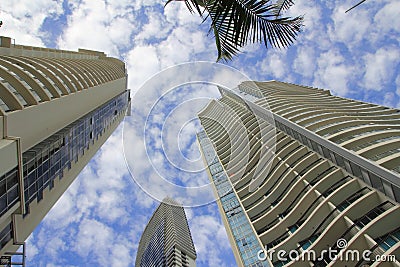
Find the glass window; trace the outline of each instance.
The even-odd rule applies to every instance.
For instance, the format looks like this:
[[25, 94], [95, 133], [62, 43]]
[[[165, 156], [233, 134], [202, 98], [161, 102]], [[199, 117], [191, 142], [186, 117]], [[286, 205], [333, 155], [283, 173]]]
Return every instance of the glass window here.
[[345, 164], [343, 158], [341, 156], [337, 155], [336, 156], [336, 161], [339, 166], [343, 168], [345, 168]]
[[354, 164], [355, 163], [350, 162], [351, 167], [352, 171], [353, 174], [358, 177], [362, 177], [361, 170], [359, 166]]
[[0, 182], [0, 196], [4, 195], [7, 191], [6, 186], [6, 178], [4, 177]]
[[345, 168], [347, 171], [348, 172], [352, 174], [354, 174], [352, 171], [350, 164], [350, 162], [346, 159], [344, 159]]
[[0, 215], [4, 214], [7, 210], [7, 195], [3, 194], [5, 195], [0, 196]]
[[[65, 167], [71, 168], [71, 160], [78, 161], [79, 155], [83, 155], [85, 148], [89, 149], [89, 140], [95, 136], [101, 136], [104, 128], [108, 126], [112, 121], [113, 111], [110, 107], [114, 104], [116, 98], [120, 104], [117, 110], [126, 109], [127, 101], [121, 102], [120, 99], [126, 99], [127, 92], [115, 98], [83, 118], [78, 120], [67, 126], [59, 132], [50, 137], [23, 154], [23, 161], [24, 177], [26, 204], [27, 210], [29, 207], [29, 203], [33, 201], [36, 197], [38, 201], [43, 197], [42, 192], [48, 185], [51, 190], [54, 186], [54, 179], [58, 176], [61, 180]], [[18, 177], [17, 172], [13, 174], [17, 179], [10, 177], [6, 185], [10, 186], [18, 182]], [[95, 122], [95, 126], [89, 126], [89, 122], [91, 123]]]
[[370, 179], [373, 187], [381, 191], [382, 192], [384, 192], [384, 190], [382, 182], [380, 178], [374, 174], [370, 173], [369, 172]]
[[323, 150], [321, 145], [317, 144], [318, 149], [319, 150], [315, 151], [321, 155], [323, 155]]
[[394, 185], [392, 185], [392, 189], [394, 194], [395, 200], [398, 202], [400, 202], [400, 188]]
[[11, 223], [5, 227], [0, 233], [0, 249], [4, 247], [11, 238], [12, 228]]
[[327, 148], [323, 147], [322, 146], [322, 150], [324, 157], [330, 160], [331, 159], [329, 150]]

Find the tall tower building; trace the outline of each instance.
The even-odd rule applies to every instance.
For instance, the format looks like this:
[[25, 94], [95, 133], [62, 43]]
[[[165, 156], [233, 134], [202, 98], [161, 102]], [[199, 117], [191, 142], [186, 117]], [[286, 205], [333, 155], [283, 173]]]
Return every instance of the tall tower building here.
[[153, 266], [168, 267], [195, 267], [196, 253], [183, 207], [178, 203], [170, 198], [165, 198], [153, 214], [144, 231], [141, 237], [136, 258], [136, 262], [135, 266], [140, 267], [149, 267]]
[[359, 266], [383, 263], [387, 266], [399, 266], [400, 252], [400, 110], [334, 96], [329, 91], [274, 81], [250, 83], [246, 81], [233, 90], [220, 89], [222, 97], [218, 100], [212, 100], [198, 115], [204, 130], [197, 135], [210, 178], [214, 185], [220, 211], [238, 266]]
[[117, 59], [108, 57], [101, 52], [80, 49], [76, 52], [11, 44], [11, 38], [0, 37], [0, 215], [0, 255], [5, 255], [16, 250], [22, 244], [80, 172], [123, 119], [130, 103], [125, 64]]

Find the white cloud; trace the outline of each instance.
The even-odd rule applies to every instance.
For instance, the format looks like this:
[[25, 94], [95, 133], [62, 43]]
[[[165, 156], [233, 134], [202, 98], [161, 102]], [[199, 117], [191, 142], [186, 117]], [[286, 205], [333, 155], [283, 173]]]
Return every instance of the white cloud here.
[[303, 45], [312, 45], [322, 49], [326, 49], [329, 45], [329, 40], [326, 33], [326, 25], [323, 21], [323, 11], [324, 7], [318, 2], [313, 2], [302, 0], [294, 2], [297, 3], [288, 10], [287, 15], [293, 17], [297, 16], [304, 15], [304, 26], [302, 29], [297, 38], [299, 40], [295, 42]]
[[395, 96], [395, 94], [393, 92], [389, 92], [384, 95], [383, 104], [385, 106], [392, 107], [396, 106], [395, 99], [396, 101]]
[[396, 92], [399, 97], [400, 95], [400, 73], [396, 78], [395, 82], [396, 86]]
[[131, 249], [127, 247], [131, 245], [130, 243], [124, 244], [119, 244], [115, 245], [112, 249], [109, 257], [110, 261], [107, 265], [112, 266], [124, 267], [128, 265], [132, 265], [134, 264], [129, 264], [129, 262], [133, 263], [134, 261], [133, 256], [131, 253]]
[[[84, 1], [70, 1], [71, 10], [72, 14], [68, 18], [68, 24], [59, 39], [58, 44], [61, 48], [75, 50], [78, 48], [83, 48], [102, 51], [109, 55], [119, 57], [119, 50], [129, 45], [130, 41], [130, 37], [137, 29], [135, 21], [135, 17], [130, 16], [130, 10], [128, 6], [121, 6], [116, 9], [124, 13], [114, 14], [115, 10], [110, 8], [103, 0], [92, 0], [88, 1]], [[121, 8], [125, 7], [125, 10]]]
[[158, 52], [161, 58], [162, 68], [169, 67], [173, 65], [178, 64], [189, 61], [194, 55], [209, 51], [206, 47], [206, 38], [204, 32], [192, 27], [180, 27], [174, 29], [168, 37], [168, 38], [160, 43], [158, 47]]
[[119, 224], [127, 221], [127, 215], [128, 215], [126, 210], [123, 206], [119, 205], [121, 204], [121, 199], [120, 194], [121, 193], [116, 190], [112, 190], [114, 191], [107, 191], [100, 194], [99, 199], [97, 203], [96, 208], [98, 211], [98, 215], [102, 218], [108, 221], [113, 222], [117, 220], [119, 220]]
[[[125, 228], [130, 227], [134, 219], [131, 206], [134, 201], [134, 196], [130, 194], [132, 184], [127, 183], [128, 172], [123, 159], [121, 136], [121, 127], [111, 136], [94, 158], [64, 194], [44, 219], [37, 238], [33, 234], [29, 239], [36, 240], [40, 248], [44, 247], [47, 257], [46, 262], [52, 261], [55, 265], [63, 257], [59, 256], [66, 251], [73, 251], [81, 257], [93, 260], [93, 254], [96, 262], [101, 265], [108, 265], [107, 255], [114, 255], [118, 258], [113, 259], [114, 266], [124, 266], [128, 263], [133, 261], [133, 246], [129, 247], [131, 241], [123, 237], [118, 237], [119, 233], [113, 230], [117, 226]], [[32, 257], [39, 256], [37, 252], [38, 248], [34, 247], [31, 253]], [[121, 255], [131, 256], [121, 260]], [[116, 250], [117, 246], [121, 251]], [[123, 201], [120, 196], [124, 196]]]
[[[298, 83], [304, 80], [322, 88], [331, 89], [337, 94], [343, 95], [360, 90], [360, 84], [367, 86], [385, 85], [382, 90], [385, 104], [396, 105], [392, 100], [397, 97], [393, 93], [396, 89], [400, 95], [399, 53], [395, 42], [390, 45], [383, 41], [398, 40], [399, 3], [394, 1], [384, 1], [384, 7], [374, 15], [374, 10], [365, 10], [364, 6], [354, 13], [345, 15], [341, 13], [343, 3], [339, 1], [314, 2], [299, 0], [288, 14], [305, 14], [305, 27], [295, 43], [298, 47], [282, 51], [268, 50], [267, 54], [264, 47], [258, 44], [244, 48], [247, 53], [236, 58], [234, 64], [253, 76], [262, 77], [270, 75], [277, 79]], [[123, 266], [133, 263], [140, 235], [157, 203], [130, 180], [123, 160], [120, 128], [107, 142], [51, 211], [36, 232], [29, 240], [28, 260], [39, 266], [68, 266], [63, 254], [72, 255], [86, 264], [98, 266], [106, 265]], [[161, 2], [150, 0], [115, 0], [111, 1], [97, 0], [70, 0], [71, 13], [67, 18], [67, 23], [59, 34], [58, 45], [62, 48], [75, 50], [79, 47], [103, 51], [110, 55], [126, 59], [129, 76], [129, 87], [135, 91], [145, 81], [163, 68], [186, 61], [201, 60], [215, 60], [216, 54], [213, 36], [207, 36], [208, 24], [201, 25], [201, 18], [196, 14], [190, 14], [183, 2], [173, 2], [164, 9]], [[63, 1], [38, 0], [34, 1], [16, 1], [6, 1], [1, 3], [2, 34], [16, 38], [17, 43], [43, 45], [47, 33], [40, 30], [46, 18], [61, 16]], [[198, 266], [224, 266], [228, 254], [231, 255], [229, 242], [218, 214], [208, 206], [201, 215], [193, 208], [187, 212], [198, 256]], [[160, 186], [159, 177], [145, 168], [137, 173], [153, 186], [156, 195], [161, 199], [166, 190]], [[140, 130], [135, 122], [129, 121], [131, 129], [124, 133], [133, 135], [126, 146], [133, 150], [144, 141], [138, 139]], [[197, 144], [191, 143], [192, 137], [185, 133], [182, 137], [181, 143], [189, 147], [191, 155], [197, 155]], [[136, 149], [133, 158], [140, 168], [147, 156]], [[184, 181], [191, 185], [203, 182], [206, 176], [198, 175]], [[177, 144], [177, 136], [171, 132], [167, 139], [169, 144]], [[218, 81], [231, 81], [231, 77], [225, 73], [219, 73]], [[164, 163], [154, 149], [155, 159], [165, 169]], [[179, 113], [192, 112], [197, 107], [185, 108]], [[163, 122], [163, 117], [156, 114], [154, 122]], [[154, 104], [142, 99], [142, 106]], [[183, 98], [175, 93], [175, 100], [179, 102]], [[377, 51], [366, 51], [371, 47], [378, 46]], [[216, 95], [210, 91], [205, 91], [206, 95]], [[197, 93], [193, 92], [188, 96], [197, 97]], [[176, 116], [174, 121], [179, 121], [181, 116]], [[366, 66], [362, 65], [361, 60], [366, 61]], [[371, 27], [370, 19], [375, 20]], [[159, 81], [160, 87], [165, 81]]]
[[352, 76], [354, 77], [354, 68], [346, 64], [345, 58], [337, 50], [333, 50], [325, 53], [321, 54], [317, 60], [317, 69], [314, 76], [314, 86], [327, 89], [331, 89], [335, 93], [341, 96], [343, 96], [347, 93], [349, 89], [348, 87], [349, 81]]
[[214, 217], [209, 215], [199, 215], [189, 221], [192, 236], [195, 246], [196, 251], [198, 256], [197, 261], [201, 263], [206, 266], [226, 266], [220, 257], [222, 255], [225, 253], [230, 252], [230, 248], [228, 239], [226, 234], [225, 229], [222, 223]]
[[42, 25], [46, 18], [51, 17], [56, 17], [61, 15], [63, 11], [62, 6], [62, 1], [56, 1], [40, 0], [36, 1], [24, 0], [19, 1], [1, 1], [0, 14], [3, 25], [1, 28], [1, 35], [10, 37], [14, 39], [16, 44], [20, 44], [36, 46], [43, 46], [44, 44], [43, 39], [47, 34], [41, 30]]
[[135, 91], [139, 89], [142, 84], [154, 74], [161, 70], [160, 65], [160, 61], [158, 57], [157, 51], [155, 47], [148, 45], [144, 46], [137, 46], [128, 53], [126, 57], [127, 66], [129, 73], [129, 77], [128, 86]]
[[74, 249], [79, 256], [86, 258], [88, 258], [90, 253], [94, 254], [99, 262], [107, 266], [109, 251], [112, 247], [110, 244], [113, 244], [115, 239], [115, 234], [113, 231], [113, 229], [102, 223], [96, 220], [92, 219], [84, 219], [81, 223], [78, 230], [77, 237], [74, 243]]
[[148, 21], [134, 37], [134, 45], [131, 50], [126, 53], [125, 59], [129, 74], [129, 86], [134, 90], [138, 89], [142, 83], [162, 69], [178, 64], [189, 61], [194, 57], [205, 54], [210, 55], [209, 46], [212, 41], [206, 35], [207, 25], [200, 25], [202, 20], [199, 16], [192, 14], [187, 10], [186, 5], [183, 3], [170, 3], [163, 11], [163, 15], [155, 10], [146, 11], [146, 17]]
[[58, 236], [53, 236], [55, 237], [51, 237], [51, 241], [46, 247], [46, 251], [51, 257], [55, 258], [59, 256], [60, 252], [61, 251], [65, 250], [66, 246], [66, 242], [61, 238]]
[[26, 257], [29, 258], [34, 258], [37, 254], [38, 256], [39, 250], [35, 243], [35, 235], [33, 232], [28, 238], [26, 241]]
[[141, 30], [134, 38], [137, 44], [142, 44], [143, 42], [145, 43], [151, 41], [153, 42], [158, 39], [162, 40], [162, 39], [166, 38], [170, 31], [171, 31], [172, 25], [171, 23], [167, 22], [165, 16], [161, 15], [157, 12], [153, 11], [152, 11], [147, 12], [148, 23], [143, 26]]
[[271, 75], [275, 80], [285, 79], [285, 77], [287, 73], [287, 63], [286, 65], [287, 59], [285, 51], [286, 50], [284, 50], [277, 52], [269, 51], [268, 56], [260, 63], [260, 67], [261, 71], [265, 74]]
[[305, 47], [299, 47], [297, 52], [297, 56], [294, 61], [293, 69], [299, 74], [303, 76], [308, 78], [312, 78], [314, 74], [316, 68], [316, 64], [315, 52], [313, 48], [304, 46]]
[[56, 264], [52, 263], [48, 263], [44, 266], [49, 267], [78, 267], [74, 265], [69, 265], [62, 263], [64, 264]]
[[202, 21], [202, 19], [197, 13], [191, 14], [188, 10], [184, 2], [174, 1], [170, 2], [165, 8], [164, 13], [167, 21], [176, 26], [178, 25], [181, 26], [192, 26], [199, 25]]
[[[148, 8], [156, 5], [160, 5], [160, 3], [156, 1], [152, 0], [137, 0], [133, 2], [134, 6], [135, 11], [137, 11], [141, 9], [142, 8]], [[132, 2], [131, 0], [122, 0], [118, 2], [127, 4], [131, 4]]]
[[344, 13], [348, 7], [339, 6], [334, 9], [332, 16], [333, 24], [328, 29], [329, 37], [332, 42], [337, 42], [339, 41], [345, 43], [346, 46], [351, 48], [357, 45], [355, 49], [359, 49], [359, 42], [365, 38], [367, 31], [372, 30], [373, 26], [371, 26], [371, 13], [366, 10], [362, 8], [358, 8], [354, 9], [351, 13]]
[[400, 1], [385, 1], [387, 2], [383, 8], [377, 12], [374, 18], [374, 26], [379, 34], [384, 41], [384, 38], [393, 38], [399, 40], [399, 29], [398, 25], [400, 25], [400, 18], [399, 14], [400, 6]]
[[111, 21], [107, 28], [107, 38], [110, 38], [114, 44], [116, 44], [120, 50], [131, 45], [131, 35], [138, 30], [136, 29], [137, 25], [130, 19], [129, 19], [127, 15], [126, 17], [117, 17], [111, 20]]
[[76, 198], [77, 194], [74, 190], [80, 183], [74, 183], [70, 186], [71, 190], [69, 190], [58, 200], [54, 206], [47, 215], [43, 221], [44, 224], [50, 225], [57, 229], [62, 228], [70, 224], [70, 223], [78, 221], [82, 215], [78, 210], [76, 206]]
[[379, 91], [383, 90], [386, 85], [393, 79], [394, 72], [397, 68], [400, 61], [400, 49], [393, 47], [384, 47], [386, 48], [381, 48], [374, 54], [369, 53], [364, 56], [366, 71], [364, 77], [364, 84], [365, 88]]

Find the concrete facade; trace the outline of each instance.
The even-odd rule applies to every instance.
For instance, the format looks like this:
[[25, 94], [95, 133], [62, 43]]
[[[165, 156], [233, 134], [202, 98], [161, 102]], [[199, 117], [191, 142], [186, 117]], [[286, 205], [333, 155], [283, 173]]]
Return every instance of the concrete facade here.
[[97, 151], [123, 119], [129, 106], [130, 100], [127, 88], [127, 76], [124, 63], [116, 59], [107, 57], [103, 52], [83, 50], [77, 52], [27, 46], [13, 44], [9, 37], [0, 37], [0, 183], [0, 255], [15, 252], [31, 233]]
[[[222, 97], [209, 103], [198, 115], [205, 131], [198, 134], [199, 143], [219, 200], [219, 206], [236, 259], [239, 266], [354, 266], [371, 265], [398, 266], [400, 253], [400, 149], [400, 115], [399, 110], [334, 96], [329, 91], [274, 81], [266, 82], [245, 82], [232, 90], [220, 89]], [[316, 255], [304, 260], [295, 260], [293, 256], [305, 254], [311, 251]], [[345, 256], [357, 253], [361, 257], [349, 259]], [[379, 258], [389, 259], [384, 262], [372, 261]], [[335, 251], [331, 256], [326, 253], [329, 248]], [[362, 258], [361, 254], [366, 251], [369, 257]], [[247, 233], [238, 238], [240, 231]], [[210, 157], [213, 153], [217, 155], [216, 159]], [[331, 257], [340, 257], [336, 261]]]
[[184, 210], [178, 202], [166, 197], [153, 214], [142, 235], [139, 244], [135, 266], [142, 267], [158, 266], [177, 267], [195, 267], [196, 253]]

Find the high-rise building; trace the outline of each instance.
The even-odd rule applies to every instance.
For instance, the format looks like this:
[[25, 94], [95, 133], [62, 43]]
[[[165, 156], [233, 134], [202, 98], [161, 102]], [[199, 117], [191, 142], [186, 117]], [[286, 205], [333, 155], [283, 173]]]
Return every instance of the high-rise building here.
[[330, 91], [274, 81], [264, 82], [245, 82], [231, 90], [220, 88], [221, 98], [210, 102], [198, 115], [204, 130], [197, 135], [210, 178], [214, 185], [220, 211], [238, 266], [332, 266], [366, 266], [383, 259], [385, 266], [398, 266], [400, 253], [400, 110], [331, 95]]
[[130, 103], [129, 92], [127, 88], [127, 75], [124, 63], [117, 59], [108, 57], [101, 52], [80, 49], [76, 52], [12, 44], [12, 38], [0, 37], [0, 215], [0, 255], [6, 255], [17, 250], [77, 176], [80, 172], [123, 119]]
[[168, 267], [195, 267], [196, 253], [184, 209], [179, 203], [169, 198], [165, 198], [158, 207], [152, 216], [145, 229], [141, 237], [137, 253], [135, 266], [140, 267], [149, 267], [153, 266]]

